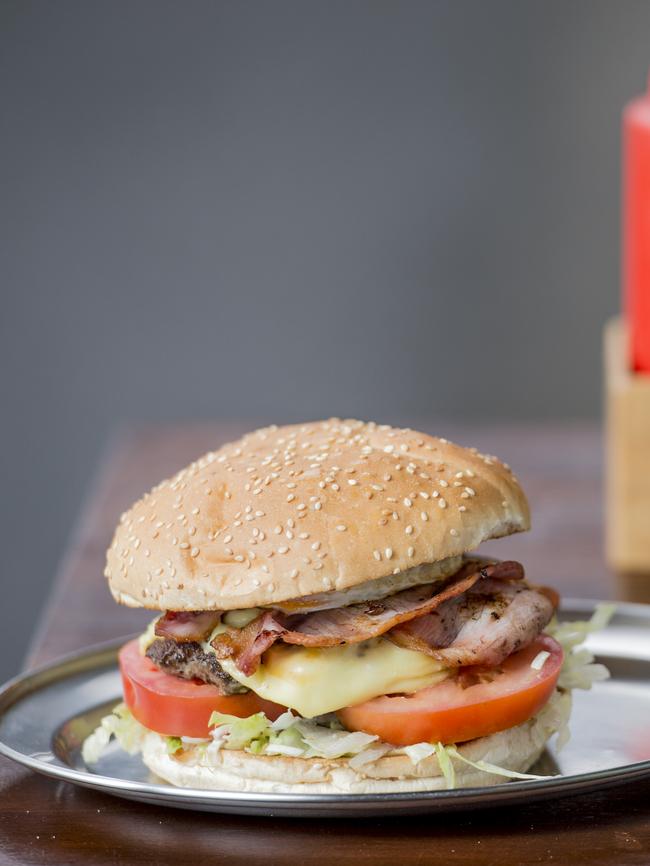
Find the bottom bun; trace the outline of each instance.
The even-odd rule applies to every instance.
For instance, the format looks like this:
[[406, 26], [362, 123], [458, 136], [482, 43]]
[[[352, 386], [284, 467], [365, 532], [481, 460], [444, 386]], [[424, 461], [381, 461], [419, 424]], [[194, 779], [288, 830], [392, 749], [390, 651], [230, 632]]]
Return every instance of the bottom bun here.
[[[356, 769], [350, 768], [348, 759], [329, 759], [255, 755], [242, 751], [223, 749], [206, 754], [206, 750], [187, 749], [178, 758], [168, 754], [165, 737], [152, 732], [145, 737], [142, 754], [145, 765], [159, 777], [176, 786], [189, 788], [267, 793], [376, 793], [442, 790], [448, 786], [434, 754], [414, 764], [405, 753], [385, 755]], [[473, 762], [484, 761], [510, 771], [525, 772], [538, 760], [548, 740], [556, 731], [560, 722], [567, 719], [570, 711], [571, 698], [569, 693], [555, 692], [548, 704], [533, 718], [516, 727], [462, 744], [457, 748], [460, 754]], [[457, 787], [480, 787], [505, 782], [506, 778], [474, 768], [456, 759], [454, 763]]]

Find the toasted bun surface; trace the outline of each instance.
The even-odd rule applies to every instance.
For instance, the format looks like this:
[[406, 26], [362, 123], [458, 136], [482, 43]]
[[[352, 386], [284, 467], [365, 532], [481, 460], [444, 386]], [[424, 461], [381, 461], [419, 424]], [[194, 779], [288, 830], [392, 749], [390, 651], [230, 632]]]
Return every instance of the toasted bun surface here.
[[[146, 736], [142, 755], [144, 762], [157, 776], [179, 787], [255, 792], [300, 793], [377, 793], [406, 791], [439, 790], [447, 786], [435, 756], [428, 757], [414, 765], [406, 754], [381, 757], [355, 770], [349, 766], [348, 759], [327, 760], [319, 758], [308, 759], [278, 756], [257, 756], [241, 751], [222, 750], [209, 757], [187, 754], [180, 760], [168, 754], [164, 737], [152, 732]], [[457, 747], [460, 754], [475, 762], [484, 761], [515, 772], [526, 772], [539, 758], [548, 740], [556, 731], [557, 719], [568, 716], [571, 700], [570, 694], [555, 692], [548, 704], [532, 719], [514, 728], [466, 743]], [[455, 760], [456, 787], [474, 787], [492, 785], [508, 780], [504, 777], [488, 773]]]
[[495, 458], [416, 431], [354, 421], [333, 420], [259, 430], [204, 456], [152, 490], [123, 515], [107, 554], [106, 574], [113, 597], [125, 605], [170, 610], [233, 609], [267, 605], [324, 591], [341, 590], [425, 564], [442, 561], [475, 549], [483, 541], [530, 528], [527, 500], [510, 469]]

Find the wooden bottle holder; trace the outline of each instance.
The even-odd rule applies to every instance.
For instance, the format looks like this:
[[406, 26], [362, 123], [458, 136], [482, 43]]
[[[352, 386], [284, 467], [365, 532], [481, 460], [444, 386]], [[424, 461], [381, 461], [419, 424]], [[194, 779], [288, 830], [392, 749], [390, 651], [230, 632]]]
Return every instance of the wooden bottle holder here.
[[615, 318], [608, 323], [605, 330], [606, 434], [606, 552], [608, 563], [617, 574], [620, 582], [620, 594], [631, 600], [650, 601], [650, 375], [631, 373], [627, 366], [627, 337], [625, 327], [621, 319]]

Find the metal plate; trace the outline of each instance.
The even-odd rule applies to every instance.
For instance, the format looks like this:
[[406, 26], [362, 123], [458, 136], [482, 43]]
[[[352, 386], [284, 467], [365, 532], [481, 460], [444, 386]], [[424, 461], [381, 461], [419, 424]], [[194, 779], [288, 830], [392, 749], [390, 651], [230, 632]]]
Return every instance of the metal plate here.
[[[560, 776], [539, 781], [513, 782], [488, 787], [429, 792], [358, 795], [251, 793], [209, 791], [176, 788], [156, 780], [137, 757], [129, 757], [114, 744], [98, 764], [90, 768], [81, 760], [80, 745], [102, 717], [120, 698], [121, 692], [115, 654], [125, 639], [79, 653], [10, 681], [0, 691], [0, 753], [41, 773], [126, 798], [181, 808], [236, 814], [341, 817], [419, 813], [491, 806], [552, 798], [621, 783], [650, 774], [650, 605], [621, 604], [609, 627], [588, 639], [587, 645], [610, 669], [613, 678], [588, 692], [575, 691], [571, 741], [558, 756], [550, 748], [535, 768], [542, 772], [562, 772]], [[570, 601], [563, 604], [560, 619], [587, 619], [593, 611], [594, 602]]]

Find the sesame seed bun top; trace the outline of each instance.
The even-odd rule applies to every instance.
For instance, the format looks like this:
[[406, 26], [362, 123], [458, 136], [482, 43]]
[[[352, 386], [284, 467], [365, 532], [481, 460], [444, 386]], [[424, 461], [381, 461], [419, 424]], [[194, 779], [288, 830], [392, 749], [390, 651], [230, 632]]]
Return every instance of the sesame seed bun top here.
[[339, 591], [428, 563], [436, 563], [475, 549], [481, 542], [530, 528], [527, 499], [510, 469], [495, 458], [416, 431], [350, 420], [332, 420], [258, 430], [201, 457], [174, 477], [159, 484], [122, 516], [107, 554], [106, 576], [114, 598], [125, 605], [163, 610], [234, 609], [268, 605], [325, 591]]

